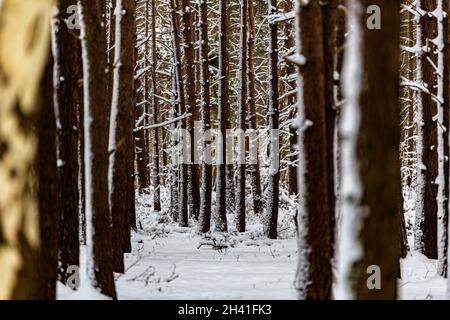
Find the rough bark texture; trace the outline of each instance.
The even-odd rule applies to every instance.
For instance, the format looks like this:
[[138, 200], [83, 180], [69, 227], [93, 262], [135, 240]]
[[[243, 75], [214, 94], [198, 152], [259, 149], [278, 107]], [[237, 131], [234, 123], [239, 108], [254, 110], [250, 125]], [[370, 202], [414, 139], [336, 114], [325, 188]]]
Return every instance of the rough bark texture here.
[[[269, 66], [268, 75], [269, 79], [268, 96], [268, 108], [267, 113], [269, 128], [269, 147], [270, 165], [268, 179], [266, 219], [264, 223], [264, 234], [272, 239], [277, 239], [277, 226], [279, 202], [279, 182], [280, 178], [279, 157], [279, 109], [278, 74], [278, 35], [277, 37], [278, 28], [276, 23], [269, 20], [269, 45], [268, 52]], [[270, 0], [269, 7], [269, 15], [275, 15], [278, 13], [277, 4], [277, 0]]]
[[[398, 219], [401, 202], [399, 197], [401, 184], [399, 156], [399, 110], [398, 105], [399, 93], [398, 89], [399, 77], [399, 40], [400, 22], [399, 5], [397, 1], [369, 0], [363, 0], [361, 5], [363, 13], [369, 5], [378, 5], [381, 9], [383, 27], [379, 30], [370, 30], [366, 27], [366, 18], [364, 14], [360, 14], [360, 28], [362, 35], [361, 43], [362, 47], [362, 78], [366, 80], [359, 97], [359, 104], [361, 119], [358, 141], [359, 173], [362, 186], [361, 210], [362, 224], [359, 234], [363, 252], [363, 256], [353, 267], [353, 287], [356, 299], [395, 299], [397, 295], [398, 247], [399, 240]], [[381, 290], [369, 290], [367, 283], [368, 276], [367, 272], [368, 267], [374, 265], [379, 266], [380, 270]], [[383, 233], [383, 244], [373, 240], [378, 238]]]
[[38, 205], [36, 194], [33, 190], [36, 180], [32, 173], [38, 146], [38, 139], [36, 129], [39, 111], [39, 89], [43, 71], [48, 61], [50, 30], [50, 15], [53, 1], [3, 0], [0, 6], [0, 129], [0, 181], [7, 186], [0, 195], [0, 299], [36, 299], [39, 286], [39, 279], [36, 271], [39, 261], [40, 243]]
[[104, 28], [101, 21], [104, 8], [99, 1], [85, 0], [80, 0], [80, 7], [82, 30], [81, 38], [84, 61], [83, 66], [84, 80], [84, 97], [85, 115], [84, 119], [85, 129], [86, 202], [87, 266], [88, 278], [93, 286], [109, 297], [116, 298], [116, 294], [113, 274], [112, 259], [112, 241], [111, 218], [108, 197], [108, 150], [109, 120], [110, 106], [106, 88], [107, 77], [105, 76], [106, 62]]
[[64, 205], [60, 206], [59, 221], [60, 232], [59, 237], [59, 280], [65, 284], [68, 276], [67, 271], [68, 266], [79, 266], [79, 203], [79, 176], [78, 141], [79, 137], [78, 120], [78, 113], [82, 99], [79, 87], [79, 82], [82, 77], [80, 66], [81, 54], [80, 42], [74, 30], [70, 30], [64, 20], [68, 18], [66, 8], [77, 4], [76, 0], [61, 0], [59, 4], [60, 11], [57, 19], [54, 23], [53, 31], [54, 43], [53, 53], [55, 61], [54, 75], [56, 116], [59, 124], [57, 128], [57, 146], [59, 163], [58, 168], [60, 182], [58, 192], [59, 199]]
[[[301, 220], [305, 225], [306, 235], [304, 236], [308, 252], [304, 253], [306, 258], [306, 262], [300, 262], [299, 269], [302, 273], [297, 287], [300, 297], [307, 299], [332, 299], [332, 266], [333, 250], [331, 232], [334, 218], [331, 214], [329, 203], [327, 144], [327, 115], [328, 109], [325, 90], [326, 72], [324, 57], [326, 44], [323, 37], [323, 23], [325, 23], [319, 0], [313, 0], [307, 5], [300, 7], [300, 16], [298, 20], [302, 49], [300, 53], [306, 58], [306, 63], [299, 68], [303, 84], [303, 99], [304, 109], [302, 117], [306, 123], [301, 123], [303, 150], [303, 159], [304, 175], [299, 177], [302, 182], [303, 189], [298, 190], [302, 196], [304, 213], [300, 212]], [[310, 121], [313, 125], [308, 125], [305, 121]]]
[[237, 195], [236, 200], [236, 228], [238, 232], [245, 232], [246, 226], [246, 209], [245, 205], [246, 191], [246, 156], [245, 139], [246, 123], [247, 101], [247, 29], [247, 20], [248, 16], [247, 7], [247, 0], [240, 0], [240, 41], [239, 74], [238, 103], [238, 119], [237, 164], [237, 178], [236, 191]]
[[445, 185], [444, 189], [443, 214], [441, 224], [444, 227], [442, 231], [442, 238], [439, 240], [442, 247], [440, 251], [440, 254], [438, 266], [438, 272], [442, 277], [447, 277], [448, 271], [448, 230], [449, 202], [448, 198], [450, 195], [449, 184], [450, 186], [449, 169], [449, 156], [450, 146], [449, 141], [450, 119], [450, 16], [449, 18], [450, 10], [450, 3], [447, 1], [443, 1], [443, 11], [448, 15], [443, 18], [443, 36], [444, 46], [443, 50], [444, 72], [442, 76], [443, 86], [443, 106], [442, 104], [444, 118], [443, 127], [446, 129], [443, 134], [444, 136], [443, 143], [444, 147], [444, 181]]
[[199, 215], [200, 200], [199, 187], [198, 166], [195, 162], [197, 150], [197, 143], [194, 138], [194, 122], [197, 118], [195, 80], [195, 54], [194, 47], [195, 43], [194, 16], [194, 8], [191, 4], [190, 0], [181, 0], [181, 13], [183, 24], [183, 30], [182, 28], [184, 42], [185, 74], [184, 83], [186, 98], [186, 112], [193, 115], [186, 120], [186, 129], [190, 137], [189, 145], [187, 149], [188, 154], [186, 158], [189, 159], [187, 164], [188, 172], [188, 187], [189, 209], [189, 215], [197, 220]]
[[327, 4], [322, 6], [323, 45], [324, 73], [324, 86], [325, 108], [326, 136], [326, 150], [328, 186], [329, 224], [328, 228], [329, 236], [328, 242], [330, 246], [329, 251], [332, 256], [334, 252], [335, 218], [336, 199], [335, 192], [335, 148], [336, 118], [334, 78], [335, 71], [336, 47], [337, 9], [338, 5], [338, 1], [329, 1]]
[[128, 190], [131, 186], [132, 173], [130, 169], [129, 162], [132, 155], [129, 145], [130, 141], [129, 137], [133, 135], [134, 115], [132, 111], [135, 104], [134, 85], [134, 73], [135, 19], [134, 15], [135, 9], [135, 0], [116, 0], [117, 5], [123, 10], [115, 13], [122, 16], [115, 19], [116, 27], [116, 45], [113, 60], [113, 74], [112, 103], [116, 104], [117, 112], [111, 120], [110, 132], [111, 136], [109, 148], [110, 165], [109, 172], [109, 197], [113, 227], [113, 271], [118, 272], [124, 272], [123, 253], [130, 249], [130, 218], [132, 214], [129, 199], [130, 194]]
[[201, 168], [202, 172], [201, 179], [201, 200], [199, 218], [199, 225], [200, 231], [204, 233], [209, 231], [210, 227], [212, 204], [212, 174], [211, 151], [211, 135], [210, 131], [211, 127], [210, 110], [211, 106], [210, 99], [209, 61], [208, 28], [208, 6], [206, 0], [201, 0], [200, 5], [200, 16], [199, 20], [200, 28], [200, 38], [201, 42], [199, 55], [200, 59], [200, 91], [202, 131], [203, 131], [205, 140], [203, 147], [204, 148], [202, 165]]
[[[156, 47], [156, 13], [155, 0], [151, 0], [151, 49], [150, 62], [151, 72], [152, 94], [152, 107], [153, 123], [157, 125], [158, 121], [159, 108], [157, 80], [156, 69], [156, 60], [157, 56]], [[152, 176], [154, 190], [153, 191], [153, 209], [156, 211], [161, 211], [160, 182], [160, 172], [159, 139], [159, 129], [155, 128], [152, 133], [153, 143]]]
[[219, 27], [219, 69], [218, 108], [217, 117], [219, 129], [216, 156], [216, 210], [214, 218], [216, 231], [227, 231], [226, 204], [226, 131], [228, 127], [229, 120], [228, 119], [229, 113], [228, 90], [229, 86], [228, 79], [229, 67], [228, 38], [229, 19], [228, 12], [228, 0], [219, 0], [219, 7], [220, 18]]
[[[249, 29], [247, 34], [248, 52], [247, 66], [248, 94], [248, 105], [247, 112], [248, 110], [247, 118], [249, 131], [253, 131], [257, 129], [256, 99], [255, 82], [254, 57], [255, 51], [255, 32], [254, 5], [253, 0], [248, 0], [248, 27]], [[261, 217], [263, 210], [260, 173], [259, 158], [258, 140], [254, 141], [250, 140], [248, 141], [249, 151], [254, 147], [254, 151], [249, 153], [249, 161], [248, 172], [253, 199], [253, 204], [254, 214]]]
[[[172, 37], [174, 61], [175, 67], [174, 65], [175, 84], [177, 89], [179, 112], [180, 115], [185, 113], [185, 101], [183, 80], [183, 74], [181, 64], [181, 52], [179, 32], [180, 32], [179, 22], [179, 18], [177, 13], [178, 9], [178, 5], [177, 0], [170, 0], [171, 18], [172, 26]], [[179, 204], [178, 221], [180, 225], [184, 227], [188, 226], [188, 194], [187, 187], [188, 169], [183, 152], [185, 152], [185, 143], [184, 138], [182, 135], [186, 127], [186, 121], [184, 118], [180, 123], [177, 137], [178, 141], [178, 145], [181, 151], [178, 155], [179, 175], [179, 194], [178, 192]]]
[[[437, 104], [432, 95], [437, 95], [435, 67], [437, 64], [436, 45], [431, 41], [437, 37], [437, 21], [435, 17], [426, 14], [421, 17], [420, 21], [422, 29], [422, 46], [425, 48], [421, 55], [422, 73], [424, 85], [426, 85], [429, 92], [422, 91], [421, 96], [423, 115], [423, 123], [422, 128], [423, 134], [422, 163], [425, 167], [423, 169], [424, 184], [423, 205], [423, 219], [419, 219], [416, 228], [415, 240], [416, 248], [426, 256], [432, 259], [436, 259], [438, 255], [437, 248], [437, 216], [438, 206], [437, 202], [438, 190], [438, 184], [436, 184], [436, 179], [438, 175], [438, 168], [437, 123], [433, 119], [437, 113]], [[421, 5], [422, 9], [427, 12], [433, 12], [436, 8], [436, 0], [422, 0]]]

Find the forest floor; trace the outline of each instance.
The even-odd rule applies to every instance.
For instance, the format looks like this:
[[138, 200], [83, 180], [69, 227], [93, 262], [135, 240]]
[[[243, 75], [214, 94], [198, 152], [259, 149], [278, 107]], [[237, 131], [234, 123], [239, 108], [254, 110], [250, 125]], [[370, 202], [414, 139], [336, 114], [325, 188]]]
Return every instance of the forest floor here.
[[[295, 230], [291, 221], [292, 217], [288, 211], [281, 211], [279, 229], [283, 230], [280, 240], [269, 240], [262, 237], [260, 232], [261, 226], [256, 219], [249, 221], [250, 231], [241, 235], [233, 230], [233, 216], [229, 215], [230, 227], [229, 234], [214, 233], [205, 237], [197, 234], [196, 227], [182, 228], [169, 221], [165, 215], [152, 212], [146, 203], [152, 203], [146, 199], [137, 199], [138, 233], [133, 233], [132, 238], [133, 252], [125, 255], [126, 274], [116, 274], [116, 284], [119, 299], [254, 299], [258, 300], [285, 299], [295, 299], [294, 280], [297, 262], [297, 246], [295, 238]], [[437, 275], [437, 262], [414, 252], [401, 261], [402, 278], [399, 282], [400, 299], [445, 299], [446, 280]], [[59, 284], [58, 291], [58, 299], [89, 299], [102, 298], [97, 293], [81, 290], [74, 292]]]

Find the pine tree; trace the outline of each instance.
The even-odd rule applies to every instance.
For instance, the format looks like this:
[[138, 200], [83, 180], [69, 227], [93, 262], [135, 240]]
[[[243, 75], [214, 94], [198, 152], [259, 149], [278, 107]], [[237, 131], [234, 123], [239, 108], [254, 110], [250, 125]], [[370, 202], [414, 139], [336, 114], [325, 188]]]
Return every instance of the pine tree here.
[[105, 75], [106, 65], [106, 47], [102, 17], [104, 8], [100, 1], [80, 0], [81, 39], [83, 56], [84, 96], [85, 153], [84, 157], [86, 174], [86, 247], [87, 251], [86, 256], [87, 276], [92, 286], [99, 289], [101, 293], [116, 299], [112, 262], [112, 239], [111, 220], [108, 197], [108, 149], [107, 138], [109, 134], [109, 116], [110, 106], [107, 94], [107, 79]]
[[269, 78], [267, 115], [269, 127], [269, 148], [270, 166], [268, 176], [267, 204], [266, 215], [264, 225], [264, 234], [272, 239], [277, 239], [277, 226], [279, 203], [279, 182], [280, 178], [279, 161], [279, 109], [278, 74], [278, 27], [275, 21], [270, 16], [274, 16], [278, 13], [277, 4], [277, 0], [270, 0], [269, 4], [269, 40], [268, 57], [269, 61], [268, 78]]
[[65, 8], [78, 5], [76, 0], [60, 0], [59, 5], [59, 12], [53, 26], [54, 47], [53, 52], [54, 57], [55, 105], [56, 115], [59, 125], [57, 129], [58, 138], [57, 145], [59, 163], [58, 167], [60, 184], [58, 192], [59, 200], [65, 204], [60, 207], [59, 220], [60, 228], [59, 243], [59, 278], [64, 284], [67, 279], [67, 267], [72, 266], [79, 266], [79, 207], [80, 203], [79, 174], [79, 162], [78, 153], [80, 133], [78, 118], [78, 114], [82, 101], [81, 91], [77, 89], [82, 76], [81, 63], [81, 46], [75, 30], [70, 30], [64, 19], [69, 18]]
[[333, 257], [332, 236], [334, 218], [331, 213], [329, 201], [329, 195], [327, 127], [327, 113], [330, 107], [327, 100], [325, 88], [327, 78], [325, 60], [325, 54], [328, 43], [324, 43], [324, 31], [323, 26], [325, 18], [319, 0], [315, 0], [306, 5], [298, 5], [297, 17], [297, 34], [300, 50], [297, 57], [300, 72], [299, 84], [303, 86], [303, 95], [298, 96], [300, 117], [299, 140], [300, 148], [298, 176], [301, 196], [298, 222], [299, 226], [299, 263], [296, 282], [299, 298], [304, 299], [332, 299], [332, 274], [331, 261]]
[[247, 7], [247, 0], [240, 0], [240, 39], [239, 74], [238, 103], [238, 111], [237, 158], [237, 180], [236, 191], [237, 195], [236, 202], [236, 229], [240, 232], [245, 232], [246, 226], [246, 209], [245, 205], [246, 191], [246, 151], [245, 142], [247, 103], [247, 63], [247, 20], [248, 16]]
[[218, 138], [216, 146], [216, 198], [215, 227], [217, 231], [227, 231], [226, 202], [226, 185], [227, 147], [226, 138], [229, 119], [229, 103], [228, 99], [229, 79], [229, 63], [228, 40], [229, 25], [228, 4], [228, 0], [219, 0], [219, 67], [218, 106], [217, 119], [219, 128], [218, 131]]
[[[0, 199], [0, 299], [38, 299], [39, 275], [36, 271], [38, 266], [40, 250], [39, 227], [39, 208], [37, 196], [33, 189], [37, 182], [32, 173], [37, 154], [39, 138], [35, 129], [38, 123], [41, 78], [48, 62], [51, 12], [54, 2], [50, 0], [33, 2], [21, 0], [3, 0], [0, 6], [0, 129], [0, 177], [2, 184], [7, 186]], [[29, 30], [39, 30], [39, 33], [30, 33]]]
[[201, 0], [200, 5], [200, 16], [199, 20], [200, 38], [200, 51], [199, 55], [200, 63], [200, 104], [202, 127], [205, 141], [203, 146], [203, 160], [201, 166], [201, 193], [202, 191], [199, 218], [199, 229], [204, 233], [209, 231], [210, 227], [212, 204], [212, 175], [211, 152], [211, 119], [210, 110], [211, 106], [210, 95], [209, 64], [208, 23], [208, 5], [206, 0]]
[[[349, 1], [350, 25], [354, 25], [349, 43], [346, 71], [345, 92], [348, 99], [342, 114], [343, 156], [343, 214], [341, 246], [339, 250], [339, 298], [350, 299], [395, 299], [397, 295], [398, 255], [399, 236], [398, 227], [398, 215], [401, 206], [400, 195], [401, 180], [400, 176], [399, 149], [400, 134], [399, 125], [399, 42], [400, 22], [399, 3], [394, 1], [372, 0], [357, 1]], [[381, 29], [367, 27], [365, 14], [369, 5], [377, 5], [380, 9], [382, 25]], [[383, 234], [383, 245], [373, 241]], [[365, 79], [365, 85], [355, 86], [361, 79]]]

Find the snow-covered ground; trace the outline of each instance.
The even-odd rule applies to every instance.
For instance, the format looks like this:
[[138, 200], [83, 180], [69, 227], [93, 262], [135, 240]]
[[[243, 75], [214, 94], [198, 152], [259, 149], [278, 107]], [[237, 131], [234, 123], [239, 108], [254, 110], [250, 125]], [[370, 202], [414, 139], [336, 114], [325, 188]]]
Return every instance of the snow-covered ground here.
[[[169, 224], [164, 234], [156, 236], [137, 234], [133, 234], [133, 253], [126, 254], [126, 274], [115, 276], [119, 299], [269, 299], [295, 299], [295, 292], [293, 282], [297, 262], [296, 241], [292, 239], [271, 241], [267, 240], [249, 240], [244, 237], [232, 237], [216, 241], [218, 245], [227, 241], [229, 247], [220, 249], [207, 245], [198, 246], [203, 242], [212, 243], [211, 239], [206, 241], [189, 229], [183, 229]], [[399, 283], [399, 291], [401, 299], [445, 299], [446, 280], [436, 274], [436, 261], [430, 260], [415, 252], [401, 262], [403, 279]], [[72, 299], [95, 297], [90, 294], [84, 297], [82, 292], [75, 293], [60, 285], [59, 290], [59, 299]]]
[[[292, 223], [292, 213], [283, 204], [280, 211], [279, 224], [281, 240], [267, 240], [261, 234], [262, 227], [258, 219], [249, 215], [248, 220], [249, 229], [248, 233], [238, 234], [233, 227], [234, 216], [229, 214], [229, 234], [213, 233], [205, 237], [197, 234], [196, 227], [182, 228], [171, 222], [164, 211], [158, 214], [152, 211], [148, 204], [153, 202], [148, 197], [137, 197], [137, 217], [140, 230], [132, 235], [133, 252], [125, 255], [126, 274], [116, 274], [116, 283], [119, 299], [266, 299], [296, 299], [293, 283], [297, 262], [297, 244], [295, 238], [295, 229]], [[400, 299], [445, 299], [446, 280], [437, 275], [437, 262], [429, 259], [418, 253], [414, 252], [401, 261], [402, 278], [399, 282]], [[58, 299], [97, 299], [103, 297], [85, 286], [82, 279], [81, 289], [75, 292], [58, 284]], [[407, 224], [412, 225], [413, 214], [408, 209]], [[408, 233], [412, 243], [412, 232]], [[163, 197], [167, 196], [163, 190]]]

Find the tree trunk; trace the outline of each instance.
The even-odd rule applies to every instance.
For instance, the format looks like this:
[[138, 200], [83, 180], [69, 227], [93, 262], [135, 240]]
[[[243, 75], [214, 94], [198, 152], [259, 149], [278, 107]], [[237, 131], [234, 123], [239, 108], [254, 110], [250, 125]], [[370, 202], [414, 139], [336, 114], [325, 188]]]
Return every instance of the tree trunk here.
[[[423, 180], [420, 187], [423, 187], [423, 192], [417, 200], [421, 202], [417, 209], [418, 213], [416, 221], [415, 246], [417, 250], [429, 258], [434, 259], [438, 258], [437, 245], [437, 225], [438, 205], [437, 201], [438, 191], [438, 184], [435, 183], [438, 176], [438, 140], [437, 125], [434, 119], [438, 112], [438, 106], [432, 95], [437, 95], [435, 67], [437, 65], [436, 46], [432, 41], [437, 37], [437, 19], [431, 15], [425, 14], [421, 16], [420, 22], [422, 31], [421, 39], [423, 51], [421, 55], [422, 80], [428, 91], [421, 91], [421, 107], [423, 119], [421, 127], [423, 138], [422, 145], [421, 164], [418, 170], [422, 170]], [[436, 8], [436, 0], [421, 0], [421, 9], [429, 13], [433, 12]]]
[[105, 76], [106, 62], [104, 28], [102, 22], [103, 7], [100, 6], [100, 1], [80, 0], [81, 38], [83, 56], [84, 90], [84, 108], [85, 142], [86, 198], [86, 254], [87, 276], [92, 286], [99, 289], [101, 293], [116, 299], [112, 262], [112, 241], [111, 218], [108, 199], [108, 152], [109, 118], [110, 107], [106, 90], [107, 77]]
[[[280, 178], [279, 157], [279, 109], [278, 74], [278, 35], [277, 37], [278, 27], [276, 23], [269, 18], [269, 45], [268, 52], [269, 66], [268, 75], [269, 79], [268, 96], [268, 108], [267, 113], [269, 128], [269, 150], [270, 164], [268, 176], [269, 180], [267, 194], [267, 203], [266, 220], [264, 223], [264, 234], [272, 239], [277, 239], [277, 226], [279, 203], [279, 182]], [[269, 15], [275, 15], [278, 13], [277, 4], [277, 0], [270, 0], [269, 5]]]
[[133, 115], [131, 111], [135, 105], [134, 86], [134, 73], [135, 19], [134, 15], [136, 3], [132, 0], [116, 0], [115, 15], [115, 43], [113, 59], [113, 73], [112, 104], [110, 124], [109, 155], [109, 201], [113, 226], [113, 271], [124, 273], [123, 253], [130, 247], [130, 229], [129, 220], [132, 214], [128, 199], [129, 195], [128, 189], [131, 185], [132, 175], [130, 171], [129, 163], [131, 155], [129, 145], [129, 137], [133, 135]]
[[306, 58], [306, 63], [300, 66], [300, 84], [303, 84], [303, 95], [298, 96], [298, 101], [303, 101], [303, 107], [300, 103], [299, 111], [301, 122], [299, 122], [299, 143], [301, 143], [299, 159], [299, 191], [302, 196], [299, 214], [299, 227], [300, 231], [299, 246], [299, 265], [297, 275], [297, 288], [300, 299], [332, 299], [332, 270], [331, 261], [333, 257], [333, 245], [331, 236], [334, 218], [331, 213], [329, 202], [329, 189], [327, 148], [327, 116], [328, 108], [325, 89], [326, 83], [325, 48], [329, 43], [324, 43], [323, 28], [324, 18], [319, 0], [313, 0], [307, 5], [298, 7], [297, 34], [302, 49], [301, 54]]
[[444, 167], [444, 177], [443, 181], [444, 185], [443, 192], [443, 201], [442, 206], [443, 212], [439, 222], [440, 227], [438, 272], [442, 277], [447, 277], [448, 269], [448, 224], [449, 206], [448, 198], [450, 194], [449, 186], [450, 182], [449, 177], [449, 150], [450, 152], [449, 138], [450, 120], [449, 122], [450, 112], [450, 30], [450, 3], [447, 1], [440, 1], [443, 12], [447, 14], [440, 23], [442, 23], [443, 52], [441, 53], [443, 56], [443, 63], [442, 88], [443, 102], [442, 106], [443, 118], [443, 128], [447, 128], [443, 132], [443, 159], [442, 159]]
[[194, 19], [194, 7], [191, 5], [190, 0], [181, 0], [181, 14], [183, 23], [183, 27], [182, 31], [184, 39], [185, 77], [185, 82], [184, 84], [186, 96], [186, 112], [193, 115], [186, 120], [186, 127], [187, 133], [190, 137], [189, 145], [187, 148], [188, 155], [186, 155], [188, 160], [187, 166], [188, 170], [188, 187], [189, 209], [189, 215], [198, 220], [200, 203], [199, 186], [198, 167], [195, 162], [197, 151], [197, 143], [194, 138], [194, 122], [197, 118], [195, 81], [195, 51], [194, 47], [195, 41], [195, 32], [193, 23]]
[[236, 191], [237, 195], [236, 202], [236, 228], [238, 232], [245, 232], [246, 228], [246, 209], [245, 205], [246, 189], [246, 155], [245, 140], [246, 124], [247, 102], [247, 21], [248, 15], [247, 4], [247, 0], [240, 0], [240, 46], [239, 69], [238, 108], [238, 112], [237, 157], [237, 180]]
[[[40, 257], [39, 220], [39, 206], [34, 188], [37, 182], [32, 170], [35, 166], [39, 140], [35, 128], [38, 123], [39, 107], [39, 92], [42, 75], [48, 60], [51, 18], [51, 10], [54, 2], [50, 0], [33, 2], [21, 0], [3, 0], [0, 6], [0, 89], [0, 179], [3, 185], [8, 186], [3, 192], [0, 198], [0, 299], [37, 299], [40, 281], [37, 270]], [[29, 30], [39, 30], [39, 32], [29, 32]]]
[[[179, 177], [178, 181], [179, 185], [179, 190], [178, 194], [179, 200], [179, 204], [178, 221], [180, 226], [187, 227], [188, 225], [188, 198], [187, 185], [188, 169], [185, 158], [185, 137], [183, 137], [186, 127], [186, 121], [184, 118], [180, 123], [178, 133], [177, 135], [179, 150], [177, 157], [179, 162], [179, 167], [178, 171]], [[172, 26], [172, 39], [173, 47], [175, 84], [176, 84], [178, 97], [177, 102], [179, 106], [179, 114], [181, 115], [185, 113], [185, 102], [182, 67], [181, 66], [181, 51], [179, 33], [180, 32], [178, 12], [178, 5], [177, 0], [170, 0], [171, 18]]]
[[[154, 124], [158, 124], [158, 115], [159, 111], [158, 100], [158, 93], [156, 73], [156, 59], [157, 55], [156, 48], [156, 15], [155, 0], [151, 0], [151, 48], [150, 63], [151, 71], [152, 93], [152, 102], [153, 120]], [[157, 211], [161, 211], [160, 186], [159, 144], [159, 136], [158, 131], [160, 130], [156, 127], [153, 131], [153, 157], [152, 168], [153, 188], [154, 186], [153, 195], [153, 210]]]
[[200, 91], [202, 131], [204, 136], [203, 153], [203, 159], [201, 168], [202, 172], [201, 179], [201, 193], [202, 191], [199, 218], [199, 228], [202, 233], [208, 232], [210, 230], [210, 226], [212, 205], [212, 174], [211, 151], [211, 130], [210, 107], [211, 109], [210, 94], [209, 64], [208, 25], [208, 6], [206, 0], [201, 0], [200, 5], [200, 16], [199, 20], [200, 26], [200, 41], [201, 41], [199, 57], [200, 61]]
[[228, 31], [229, 25], [228, 4], [228, 0], [219, 0], [219, 72], [218, 77], [219, 81], [218, 88], [218, 111], [217, 113], [219, 130], [218, 135], [218, 140], [216, 146], [216, 166], [217, 170], [216, 179], [216, 210], [214, 219], [215, 221], [215, 229], [218, 231], [227, 231], [226, 190], [226, 164], [227, 152], [226, 133], [229, 121], [229, 103], [228, 99], [229, 79], [228, 80], [229, 72]]
[[79, 266], [79, 203], [79, 168], [78, 149], [79, 131], [77, 131], [78, 123], [78, 113], [82, 99], [79, 87], [79, 82], [82, 77], [81, 68], [81, 52], [80, 43], [76, 33], [69, 29], [65, 21], [69, 17], [65, 10], [69, 7], [78, 5], [76, 0], [60, 0], [58, 20], [54, 24], [53, 28], [54, 46], [53, 50], [54, 60], [55, 110], [58, 123], [57, 131], [58, 137], [57, 141], [59, 178], [60, 182], [58, 192], [59, 199], [62, 203], [59, 215], [59, 262], [59, 279], [65, 285], [68, 276], [67, 271], [68, 266]]
[[[398, 214], [401, 210], [400, 191], [401, 182], [399, 156], [399, 142], [400, 138], [399, 123], [399, 42], [400, 22], [399, 3], [395, 1], [374, 0], [354, 1], [349, 2], [350, 22], [355, 24], [349, 44], [346, 69], [345, 92], [348, 99], [342, 114], [343, 142], [343, 191], [343, 227], [339, 259], [341, 286], [338, 291], [344, 299], [395, 299], [397, 295], [398, 253], [399, 236], [398, 227]], [[376, 5], [381, 8], [382, 28], [373, 30], [366, 27], [366, 10], [369, 5]], [[383, 246], [373, 240], [379, 238], [383, 233]], [[360, 79], [365, 79], [365, 85], [355, 87], [355, 83], [360, 83]], [[349, 246], [356, 249], [352, 251], [344, 250]]]
[[252, 135], [256, 132], [257, 128], [256, 100], [255, 81], [254, 59], [255, 49], [255, 32], [254, 5], [253, 0], [248, 0], [248, 29], [247, 37], [248, 57], [247, 61], [248, 101], [247, 100], [248, 107], [247, 111], [248, 127], [250, 133], [250, 137], [248, 141], [249, 150], [249, 168], [248, 172], [253, 199], [254, 214], [257, 216], [261, 216], [263, 210], [260, 173], [258, 139], [251, 139]]

